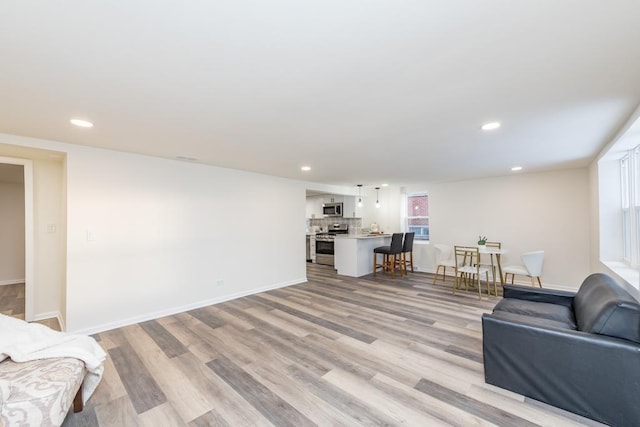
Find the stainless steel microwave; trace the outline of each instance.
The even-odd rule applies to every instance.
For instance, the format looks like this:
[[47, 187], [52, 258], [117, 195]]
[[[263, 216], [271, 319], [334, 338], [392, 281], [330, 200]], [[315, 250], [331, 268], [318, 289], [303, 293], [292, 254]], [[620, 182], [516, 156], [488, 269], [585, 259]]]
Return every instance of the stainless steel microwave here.
[[325, 203], [327, 204], [323, 204], [323, 215], [326, 217], [342, 217], [343, 215], [343, 203]]

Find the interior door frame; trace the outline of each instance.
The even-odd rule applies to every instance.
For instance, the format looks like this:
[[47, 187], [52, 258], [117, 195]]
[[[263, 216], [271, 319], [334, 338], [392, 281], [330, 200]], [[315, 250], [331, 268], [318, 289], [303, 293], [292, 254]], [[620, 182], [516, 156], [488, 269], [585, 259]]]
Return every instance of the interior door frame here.
[[33, 161], [29, 159], [6, 157], [0, 156], [0, 163], [19, 165], [23, 166], [24, 179], [25, 235], [25, 321], [33, 321], [34, 315], [34, 298], [33, 289], [34, 267], [34, 214], [33, 171]]

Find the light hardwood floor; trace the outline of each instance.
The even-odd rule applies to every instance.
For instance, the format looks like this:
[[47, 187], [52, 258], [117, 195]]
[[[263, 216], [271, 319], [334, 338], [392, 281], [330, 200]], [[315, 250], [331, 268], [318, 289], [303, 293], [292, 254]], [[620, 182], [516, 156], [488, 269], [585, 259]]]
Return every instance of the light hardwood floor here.
[[25, 296], [24, 283], [20, 284], [0, 285], [0, 313], [17, 318], [24, 319], [25, 309]]
[[392, 425], [425, 426], [449, 425], [552, 426], [600, 425], [592, 421], [483, 383], [480, 314], [490, 311], [498, 300], [495, 296], [479, 302], [476, 292], [452, 292], [452, 283], [432, 285], [433, 275], [417, 273], [393, 280], [383, 274], [356, 279], [337, 276], [331, 267], [308, 265], [309, 282], [110, 331], [95, 336], [108, 352], [104, 378], [82, 413], [69, 413], [65, 426], [317, 426]]
[[[0, 286], [0, 313], [24, 320], [25, 318], [25, 284], [23, 283], [18, 284], [4, 285]], [[36, 322], [58, 331], [61, 330], [60, 325], [57, 318], [49, 318], [36, 321]]]

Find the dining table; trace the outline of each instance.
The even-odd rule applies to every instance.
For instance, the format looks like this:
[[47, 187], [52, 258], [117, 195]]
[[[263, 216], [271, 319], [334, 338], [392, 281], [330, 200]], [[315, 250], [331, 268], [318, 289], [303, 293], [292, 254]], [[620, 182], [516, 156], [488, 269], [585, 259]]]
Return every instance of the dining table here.
[[[504, 286], [504, 278], [502, 270], [501, 261], [501, 256], [507, 252], [505, 249], [494, 247], [489, 247], [481, 245], [478, 245], [479, 251], [480, 256], [485, 255], [489, 255], [491, 263], [493, 280], [494, 288], [494, 293], [497, 297], [496, 275], [495, 272], [496, 264], [501, 285]], [[495, 257], [495, 264], [494, 261], [494, 255]]]

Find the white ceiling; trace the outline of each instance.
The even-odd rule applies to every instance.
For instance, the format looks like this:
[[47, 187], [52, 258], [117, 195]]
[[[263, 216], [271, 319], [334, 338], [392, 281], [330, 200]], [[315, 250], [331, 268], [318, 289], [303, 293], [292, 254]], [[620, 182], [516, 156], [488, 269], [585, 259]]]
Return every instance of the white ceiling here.
[[[640, 102], [640, 0], [414, 0], [328, 0], [316, 1], [256, 0], [128, 1], [66, 0], [62, 2], [23, 0], [4, 2], [0, 16], [0, 132], [172, 158], [182, 155], [196, 157], [205, 163], [299, 179], [336, 184], [406, 184], [509, 174], [509, 167], [522, 164], [525, 172], [585, 166], [619, 129]], [[68, 124], [71, 116], [94, 121], [94, 129], [78, 129]], [[479, 130], [481, 123], [498, 119], [504, 126], [488, 134]], [[305, 175], [298, 167], [308, 163], [314, 169]]]

